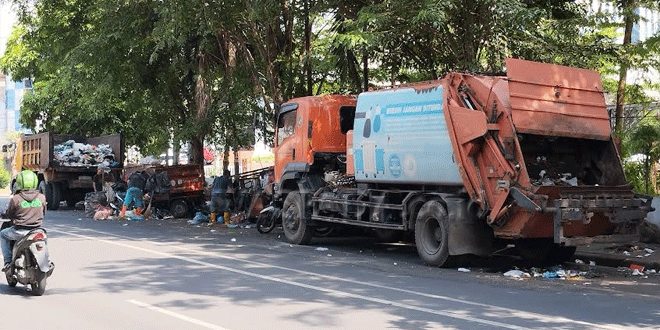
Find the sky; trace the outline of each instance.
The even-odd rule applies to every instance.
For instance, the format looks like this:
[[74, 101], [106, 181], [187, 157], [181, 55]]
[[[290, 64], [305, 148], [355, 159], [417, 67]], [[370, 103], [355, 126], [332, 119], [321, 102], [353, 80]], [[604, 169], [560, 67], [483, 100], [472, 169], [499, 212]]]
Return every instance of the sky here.
[[15, 20], [15, 15], [11, 9], [10, 5], [0, 1], [0, 54], [4, 53], [5, 45], [7, 37], [8, 38], [11, 31], [11, 28]]

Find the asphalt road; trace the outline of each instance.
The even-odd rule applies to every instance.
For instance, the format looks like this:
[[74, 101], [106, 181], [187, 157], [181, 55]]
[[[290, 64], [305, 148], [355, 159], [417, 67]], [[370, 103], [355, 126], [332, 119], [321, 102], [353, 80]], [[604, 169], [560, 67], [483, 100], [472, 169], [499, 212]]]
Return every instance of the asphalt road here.
[[411, 246], [377, 244], [367, 238], [333, 238], [315, 239], [310, 246], [296, 246], [286, 243], [279, 229], [268, 235], [261, 235], [253, 227], [248, 229], [188, 225], [185, 220], [153, 220], [140, 222], [114, 221], [96, 221], [85, 218], [81, 210], [50, 211], [44, 224], [49, 230], [49, 250], [56, 268], [48, 283], [45, 296], [32, 297], [26, 287], [9, 288], [0, 278], [0, 329], [23, 327], [51, 329], [341, 329], [621, 329], [660, 328], [660, 278], [636, 280], [620, 276], [603, 274], [599, 278], [579, 281], [557, 281], [541, 279], [517, 280], [503, 277], [500, 270], [490, 270], [492, 264], [474, 265], [470, 273], [424, 266]]

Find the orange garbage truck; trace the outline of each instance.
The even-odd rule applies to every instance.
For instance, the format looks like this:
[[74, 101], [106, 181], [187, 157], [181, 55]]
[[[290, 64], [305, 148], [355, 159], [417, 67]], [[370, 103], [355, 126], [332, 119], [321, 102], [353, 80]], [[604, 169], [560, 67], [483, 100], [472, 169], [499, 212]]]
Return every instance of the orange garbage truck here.
[[515, 245], [521, 254], [533, 259], [568, 259], [579, 245], [598, 240], [631, 240], [638, 225], [651, 209], [649, 197], [636, 195], [625, 178], [619, 153], [613, 139], [600, 76], [594, 71], [508, 58], [506, 76], [451, 73], [441, 79], [362, 93], [358, 96], [316, 96], [293, 99], [281, 106], [276, 119], [274, 200], [281, 209], [283, 230], [288, 242], [299, 244], [309, 243], [316, 229], [334, 225], [367, 227], [382, 238], [409, 233], [423, 261], [431, 265], [445, 266], [452, 255], [489, 255], [500, 244], [507, 246]]

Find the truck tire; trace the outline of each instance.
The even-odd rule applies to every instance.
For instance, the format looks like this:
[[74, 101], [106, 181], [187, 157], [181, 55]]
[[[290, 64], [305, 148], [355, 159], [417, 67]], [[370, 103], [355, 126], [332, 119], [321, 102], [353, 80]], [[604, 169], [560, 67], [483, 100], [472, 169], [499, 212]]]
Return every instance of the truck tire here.
[[59, 207], [62, 200], [62, 189], [60, 183], [54, 182], [49, 183], [49, 184], [51, 188], [53, 199], [53, 210], [57, 210]]
[[38, 185], [38, 190], [45, 196], [47, 204], [47, 210], [56, 210], [59, 208], [60, 198], [60, 193], [59, 189], [54, 189], [56, 186], [52, 183], [48, 183], [42, 180]]
[[170, 211], [173, 217], [176, 218], [182, 218], [188, 215], [189, 209], [189, 207], [185, 200], [181, 199], [177, 199], [177, 200], [172, 201], [170, 205]]
[[446, 265], [449, 258], [448, 245], [448, 232], [449, 226], [447, 212], [441, 203], [434, 200], [432, 200], [425, 203], [420, 210], [417, 217], [415, 225], [415, 244], [419, 255], [425, 263], [435, 266], [441, 266]]
[[11, 194], [14, 195], [15, 195], [18, 190], [18, 185], [16, 181], [15, 180], [12, 184], [11, 189]]
[[288, 194], [284, 201], [282, 213], [282, 225], [285, 236], [290, 243], [302, 245], [308, 244], [313, 235], [313, 229], [308, 226], [306, 210], [304, 206], [302, 196], [297, 190]]

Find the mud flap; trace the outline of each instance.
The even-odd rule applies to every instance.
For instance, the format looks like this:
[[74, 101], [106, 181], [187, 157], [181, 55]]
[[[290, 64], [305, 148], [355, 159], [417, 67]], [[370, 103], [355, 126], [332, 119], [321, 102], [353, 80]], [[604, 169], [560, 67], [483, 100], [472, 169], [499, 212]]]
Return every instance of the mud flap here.
[[[51, 264], [49, 258], [48, 250], [44, 242], [36, 242], [31, 244], [30, 244], [29, 248], [34, 256], [37, 263], [39, 267], [42, 272], [47, 273], [51, 270]], [[38, 244], [44, 244], [44, 247], [39, 251], [36, 246]]]
[[450, 255], [459, 255], [470, 254], [482, 256], [490, 255], [493, 251], [492, 245], [493, 239], [493, 232], [491, 227], [487, 226], [485, 220], [477, 217], [475, 212], [469, 210], [469, 199], [464, 197], [456, 197], [446, 196], [442, 199], [445, 201], [448, 214], [449, 224], [448, 247]]

